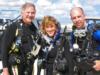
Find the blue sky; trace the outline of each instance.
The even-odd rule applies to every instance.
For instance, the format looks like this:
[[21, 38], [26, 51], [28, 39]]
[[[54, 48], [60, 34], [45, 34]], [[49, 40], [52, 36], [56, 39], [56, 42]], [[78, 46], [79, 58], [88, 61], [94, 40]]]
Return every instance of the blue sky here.
[[71, 23], [70, 16], [69, 17], [70, 9], [74, 6], [79, 6], [83, 8], [85, 12], [88, 17], [100, 17], [100, 0], [0, 0], [0, 15], [2, 19], [2, 17], [5, 18], [3, 17], [8, 18], [13, 18], [17, 17], [18, 14], [19, 16], [20, 7], [23, 3], [28, 2], [33, 2], [36, 6], [37, 11], [36, 16], [37, 18], [41, 18], [46, 15], [50, 15], [56, 17], [61, 24], [66, 24]]

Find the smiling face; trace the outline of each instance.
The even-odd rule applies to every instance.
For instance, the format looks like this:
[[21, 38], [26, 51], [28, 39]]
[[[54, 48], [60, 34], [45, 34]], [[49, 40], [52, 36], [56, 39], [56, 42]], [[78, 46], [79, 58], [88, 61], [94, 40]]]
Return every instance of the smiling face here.
[[23, 22], [26, 24], [30, 24], [33, 20], [35, 18], [35, 14], [36, 12], [35, 7], [31, 5], [27, 5], [26, 7], [23, 7], [21, 14]]
[[55, 35], [58, 29], [58, 25], [56, 19], [54, 17], [50, 16], [45, 16], [42, 21], [41, 25], [41, 29], [45, 35], [49, 35], [48, 36], [53, 38]]
[[85, 18], [85, 16], [83, 10], [82, 10], [79, 8], [74, 8], [71, 10], [70, 17], [71, 15], [71, 20], [72, 20], [76, 28], [80, 29], [85, 27], [85, 21], [86, 23]]
[[45, 30], [46, 34], [50, 37], [54, 37], [55, 34], [57, 29], [56, 30], [56, 25], [54, 24], [49, 24], [45, 26]]

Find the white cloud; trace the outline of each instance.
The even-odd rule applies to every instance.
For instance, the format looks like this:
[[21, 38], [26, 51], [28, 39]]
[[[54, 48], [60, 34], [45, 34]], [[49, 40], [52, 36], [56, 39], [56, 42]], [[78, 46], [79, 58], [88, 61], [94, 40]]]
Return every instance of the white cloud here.
[[[37, 17], [39, 14], [39, 16], [46, 15], [52, 15], [57, 17], [57, 16], [61, 17], [65, 17], [68, 13], [67, 12], [72, 6], [72, 4], [71, 3], [67, 3], [69, 2], [65, 0], [61, 1], [63, 0], [59, 0], [59, 2], [55, 2], [53, 3], [49, 1], [51, 0], [48, 1], [49, 0], [44, 0], [40, 1], [42, 0], [38, 0], [36, 4], [37, 6]], [[41, 2], [43, 1], [47, 1], [46, 2]], [[40, 15], [41, 13], [43, 15]]]
[[88, 5], [85, 6], [83, 6], [84, 10], [89, 11], [91, 11], [92, 9], [92, 11], [96, 9], [92, 6]]
[[[90, 5], [92, 6], [88, 5], [86, 6], [84, 6], [84, 8], [86, 15], [90, 17], [91, 16], [97, 16], [99, 13], [100, 12], [96, 10], [94, 6]], [[94, 13], [91, 13], [92, 12]]]
[[72, 2], [73, 6], [82, 7], [82, 6], [80, 2], [80, 0], [73, 0]]
[[[98, 17], [99, 13], [100, 12], [94, 11], [95, 12], [92, 11], [88, 11], [87, 16], [90, 17]], [[94, 13], [91, 13], [92, 12]]]
[[[17, 6], [18, 7], [22, 5], [22, 4], [26, 2], [22, 0], [17, 0], [9, 1], [5, 0], [4, 2], [4, 0], [0, 0], [0, 6], [9, 6], [7, 7], [11, 6], [14, 7], [12, 6]], [[33, 0], [31, 0], [31, 1], [32, 1]]]
[[[69, 16], [69, 11], [72, 7], [73, 6], [71, 2], [69, 1], [71, 0], [67, 1], [69, 0], [58, 0], [54, 2], [50, 2], [50, 0], [44, 0], [40, 1], [42, 0], [38, 0], [36, 4], [37, 9], [37, 13], [36, 17], [42, 17], [46, 15], [50, 15], [55, 17], [62, 23], [67, 23], [65, 21], [67, 20], [67, 22], [69, 17], [68, 14]], [[43, 1], [47, 1], [45, 2], [41, 2]], [[67, 18], [68, 19], [66, 19], [66, 18]]]
[[91, 0], [87, 1], [88, 4], [93, 5], [100, 5], [100, 0]]
[[50, 6], [52, 3], [48, 0], [38, 0], [36, 4], [40, 6]]
[[60, 10], [59, 10], [55, 10], [51, 13], [57, 15], [61, 15], [65, 12]]

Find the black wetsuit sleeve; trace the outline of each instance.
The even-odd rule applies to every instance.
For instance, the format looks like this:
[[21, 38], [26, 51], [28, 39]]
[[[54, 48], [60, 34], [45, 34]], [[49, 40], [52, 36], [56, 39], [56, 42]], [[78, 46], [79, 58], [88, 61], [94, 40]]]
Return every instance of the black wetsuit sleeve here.
[[73, 75], [73, 71], [74, 65], [73, 60], [73, 56], [70, 52], [69, 40], [68, 42], [67, 38], [64, 42], [64, 46], [65, 50], [64, 49], [65, 53], [64, 51], [65, 56], [68, 61], [69, 74], [67, 75]]
[[4, 32], [2, 39], [1, 49], [2, 53], [2, 54], [3, 67], [8, 67], [9, 63], [8, 64], [9, 55], [9, 51], [10, 49], [15, 36], [16, 28], [17, 28], [15, 24], [10, 25], [12, 26], [7, 27], [7, 28]]

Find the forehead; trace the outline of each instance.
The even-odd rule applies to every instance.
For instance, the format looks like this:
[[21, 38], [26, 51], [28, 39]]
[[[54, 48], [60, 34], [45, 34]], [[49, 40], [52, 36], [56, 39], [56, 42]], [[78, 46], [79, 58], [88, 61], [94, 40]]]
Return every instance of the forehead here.
[[70, 13], [73, 14], [83, 14], [81, 10], [74, 10]]
[[80, 12], [75, 12], [70, 16], [73, 17], [82, 16], [84, 15]]
[[56, 24], [52, 22], [47, 22], [49, 23], [45, 24], [45, 27], [50, 27], [48, 26], [56, 27]]
[[28, 7], [27, 7], [21, 11], [35, 11], [35, 8], [31, 6], [30, 6]]
[[70, 16], [71, 14], [71, 16], [75, 14], [79, 14], [84, 15], [83, 11], [81, 9], [77, 8], [73, 8], [71, 11]]
[[85, 15], [81, 13], [74, 13], [76, 14], [72, 14], [71, 17], [72, 20], [76, 19], [80, 19], [79, 18], [83, 20], [84, 18], [85, 20]]

